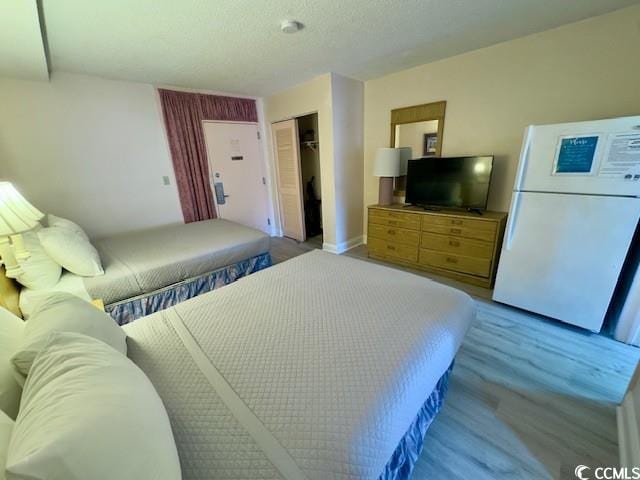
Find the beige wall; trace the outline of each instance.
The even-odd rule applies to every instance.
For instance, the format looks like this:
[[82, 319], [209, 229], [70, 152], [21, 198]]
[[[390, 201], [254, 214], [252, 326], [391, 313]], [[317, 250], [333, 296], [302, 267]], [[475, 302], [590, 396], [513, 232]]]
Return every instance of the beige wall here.
[[[272, 123], [316, 112], [318, 116], [318, 136], [320, 156], [323, 231], [325, 242], [335, 243], [335, 196], [333, 186], [333, 142], [331, 84], [331, 74], [325, 74], [264, 99], [264, 110], [265, 122], [269, 127]], [[269, 162], [271, 173], [271, 178], [276, 179], [271, 134], [267, 134]], [[274, 183], [272, 190], [277, 197], [277, 190]], [[277, 198], [272, 201], [277, 205]], [[280, 224], [279, 214], [277, 223]]]
[[[0, 78], [0, 178], [14, 182], [30, 201], [41, 210], [70, 218], [86, 228], [90, 235], [99, 236], [163, 224], [183, 221], [159, 105], [154, 88], [150, 85], [112, 81], [86, 76], [56, 73], [48, 83]], [[171, 185], [163, 186], [162, 176], [169, 176]]]
[[442, 100], [447, 101], [442, 155], [493, 154], [497, 157], [489, 200], [489, 209], [508, 210], [523, 132], [527, 125], [584, 120], [640, 114], [640, 6], [635, 6], [605, 15], [375, 79], [365, 83], [365, 127], [364, 131], [365, 181], [364, 205], [377, 203], [377, 179], [371, 175], [374, 153], [377, 147], [388, 146], [390, 136], [389, 118], [391, 109]]
[[[321, 180], [323, 237], [324, 249], [340, 252], [356, 243], [362, 235], [362, 191], [363, 160], [362, 149], [363, 127], [363, 86], [361, 82], [330, 73], [315, 78], [309, 81], [268, 97], [264, 100], [265, 112], [265, 120], [268, 124], [317, 112], [318, 116], [318, 133]], [[272, 144], [269, 148], [271, 168], [275, 179], [275, 171]]]
[[363, 101], [364, 87], [362, 82], [338, 75], [332, 73], [333, 123], [333, 133], [336, 210], [336, 248], [340, 252], [362, 243], [362, 227], [363, 207], [362, 203], [364, 166], [363, 159]]

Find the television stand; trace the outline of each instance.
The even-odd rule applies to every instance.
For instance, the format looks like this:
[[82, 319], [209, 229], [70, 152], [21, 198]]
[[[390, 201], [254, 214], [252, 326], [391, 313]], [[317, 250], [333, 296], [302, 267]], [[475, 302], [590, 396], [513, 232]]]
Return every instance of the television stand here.
[[368, 231], [367, 235], [368, 253], [370, 257], [429, 272], [487, 288], [492, 288], [494, 279], [507, 215], [501, 212], [484, 211], [480, 217], [477, 212], [444, 209], [435, 211], [417, 207], [407, 208], [403, 205], [373, 205], [368, 207]]
[[470, 213], [474, 213], [478, 215], [482, 216], [483, 214], [482, 210], [481, 210], [477, 208], [467, 208], [466, 211]]
[[443, 209], [439, 207], [424, 205], [422, 205], [406, 204], [401, 207], [403, 208], [409, 208], [411, 207], [415, 208], [419, 208], [425, 211], [431, 211], [435, 212], [442, 211]]

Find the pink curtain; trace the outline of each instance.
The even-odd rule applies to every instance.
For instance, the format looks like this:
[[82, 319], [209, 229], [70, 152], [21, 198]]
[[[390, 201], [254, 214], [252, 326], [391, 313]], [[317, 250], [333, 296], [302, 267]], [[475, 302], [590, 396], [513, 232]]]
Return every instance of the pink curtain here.
[[158, 89], [164, 118], [184, 220], [188, 223], [201, 220], [216, 218], [216, 213], [210, 181], [206, 147], [202, 125], [202, 120], [243, 121], [257, 122], [257, 112], [255, 100]]

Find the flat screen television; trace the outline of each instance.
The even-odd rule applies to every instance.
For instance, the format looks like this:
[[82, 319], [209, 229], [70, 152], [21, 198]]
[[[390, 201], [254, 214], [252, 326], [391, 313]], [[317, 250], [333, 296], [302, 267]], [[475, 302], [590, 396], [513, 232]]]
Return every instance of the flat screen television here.
[[484, 210], [486, 206], [494, 156], [476, 156], [474, 157], [452, 157], [448, 158], [428, 157], [408, 161], [406, 191], [406, 202], [415, 205], [426, 207]]

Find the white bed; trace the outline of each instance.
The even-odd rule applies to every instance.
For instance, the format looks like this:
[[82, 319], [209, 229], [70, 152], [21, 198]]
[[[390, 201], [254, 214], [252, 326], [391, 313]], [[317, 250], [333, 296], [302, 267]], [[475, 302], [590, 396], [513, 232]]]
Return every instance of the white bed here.
[[418, 276], [366, 262], [314, 251], [125, 326], [129, 357], [148, 375], [166, 406], [178, 448], [184, 479], [267, 479], [276, 478], [317, 479], [377, 479], [425, 401], [449, 367], [474, 316], [473, 302], [466, 294]]
[[268, 252], [270, 248], [270, 238], [263, 232], [222, 219], [184, 224], [176, 224], [132, 232], [96, 240], [94, 244], [100, 254], [105, 274], [97, 277], [80, 277], [68, 272], [64, 272], [57, 285], [45, 290], [22, 289], [20, 297], [20, 307], [24, 316], [28, 316], [33, 307], [43, 296], [53, 291], [64, 291], [88, 300], [99, 298], [107, 305], [150, 293], [178, 283]]

